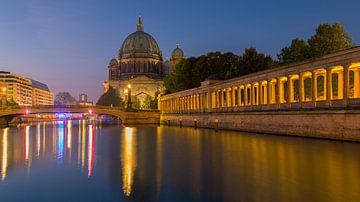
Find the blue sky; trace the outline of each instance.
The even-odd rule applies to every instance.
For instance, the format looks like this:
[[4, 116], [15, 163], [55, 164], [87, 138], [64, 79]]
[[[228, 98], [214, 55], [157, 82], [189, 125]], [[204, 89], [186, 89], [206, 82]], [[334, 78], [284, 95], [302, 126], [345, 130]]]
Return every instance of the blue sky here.
[[343, 25], [352, 37], [356, 45], [360, 45], [360, 1], [311, 0], [293, 1], [283, 1], [197, 0], [180, 0], [175, 1], [165, 0], [63, 0], [59, 1], [41, 0], [1, 0], [0, 9], [0, 70], [6, 70], [38, 80], [47, 84], [55, 92], [67, 91], [77, 98], [79, 93], [86, 92], [92, 100], [97, 100], [102, 92], [102, 82], [107, 79], [107, 65], [110, 59], [117, 54], [118, 50], [126, 36], [135, 31], [137, 17], [141, 12], [145, 31], [151, 34], [158, 42], [165, 59], [169, 56], [176, 43], [180, 43], [182, 48], [187, 56], [197, 56], [212, 51], [230, 51], [240, 55], [246, 47], [254, 46], [260, 51], [275, 57], [281, 48], [288, 45], [293, 38], [298, 37], [306, 39], [314, 33], [317, 26], [321, 23], [326, 22], [330, 23], [339, 22]]

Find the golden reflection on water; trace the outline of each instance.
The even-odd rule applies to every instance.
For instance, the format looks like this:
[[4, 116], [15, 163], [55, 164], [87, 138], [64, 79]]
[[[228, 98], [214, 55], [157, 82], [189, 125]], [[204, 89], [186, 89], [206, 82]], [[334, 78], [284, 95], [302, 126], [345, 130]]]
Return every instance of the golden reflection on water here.
[[70, 149], [71, 149], [72, 143], [72, 121], [70, 120], [68, 120], [67, 125], [67, 136], [68, 134], [67, 141], [67, 148]]
[[125, 126], [124, 131], [124, 132], [122, 136], [121, 153], [122, 170], [123, 192], [126, 196], [131, 196], [132, 186], [134, 182], [134, 174], [136, 167], [137, 162], [136, 161], [136, 128], [126, 127]]
[[2, 146], [2, 158], [1, 175], [1, 180], [4, 181], [6, 177], [7, 172], [8, 160], [8, 134], [9, 128], [5, 128], [4, 130], [3, 128]]
[[24, 154], [24, 160], [27, 160], [25, 161], [29, 160], [29, 151], [30, 147], [29, 143], [30, 145], [29, 140], [29, 132], [30, 126], [25, 126], [24, 131], [24, 143], [25, 147]]
[[89, 131], [88, 148], [88, 177], [92, 177], [93, 167], [94, 151], [95, 153], [94, 146], [94, 140], [95, 142], [94, 135], [94, 127], [93, 125], [89, 125]]
[[84, 168], [85, 164], [85, 155], [86, 149], [85, 151], [86, 145], [86, 127], [85, 120], [82, 120], [82, 124], [81, 126], [82, 130], [81, 143], [81, 167]]

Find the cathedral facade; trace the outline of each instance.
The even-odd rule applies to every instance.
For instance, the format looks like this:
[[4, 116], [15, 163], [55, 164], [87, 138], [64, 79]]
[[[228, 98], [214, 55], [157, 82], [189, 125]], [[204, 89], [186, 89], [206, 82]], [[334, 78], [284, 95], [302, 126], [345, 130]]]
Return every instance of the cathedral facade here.
[[124, 41], [119, 51], [118, 58], [111, 59], [108, 66], [108, 79], [104, 84], [105, 93], [110, 86], [117, 91], [121, 98], [125, 99], [125, 91], [130, 83], [131, 89], [131, 96], [136, 98], [140, 102], [140, 107], [144, 106], [145, 99], [149, 96], [153, 98], [157, 92], [161, 92], [165, 90], [164, 83], [164, 78], [170, 73], [174, 73], [176, 64], [185, 58], [183, 51], [179, 47], [175, 48], [171, 55], [170, 61], [164, 63], [162, 53], [156, 40], [149, 34], [144, 31], [142, 20], [139, 16], [137, 27], [137, 31], [129, 35]]

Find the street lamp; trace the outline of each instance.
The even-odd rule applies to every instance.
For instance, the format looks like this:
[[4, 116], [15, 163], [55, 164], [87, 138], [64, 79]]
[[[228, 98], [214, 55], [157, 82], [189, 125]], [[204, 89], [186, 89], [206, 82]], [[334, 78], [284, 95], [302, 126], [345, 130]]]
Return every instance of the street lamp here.
[[131, 85], [130, 82], [127, 86], [127, 89], [125, 89], [125, 94], [127, 94], [127, 95], [128, 100], [127, 98], [126, 108], [127, 110], [131, 110], [132, 109], [131, 96]]

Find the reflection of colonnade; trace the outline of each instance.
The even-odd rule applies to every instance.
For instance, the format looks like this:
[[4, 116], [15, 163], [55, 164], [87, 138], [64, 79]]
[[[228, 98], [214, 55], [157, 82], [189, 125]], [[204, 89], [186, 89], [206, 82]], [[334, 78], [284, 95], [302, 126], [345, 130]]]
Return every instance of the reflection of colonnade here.
[[173, 94], [162, 96], [159, 101], [160, 110], [165, 113], [202, 112], [216, 112], [265, 110], [312, 108], [345, 107], [360, 105], [360, 46], [350, 49], [327, 55], [323, 57], [259, 72], [224, 81], [218, 81], [210, 80], [202, 82], [201, 87], [191, 89]]

